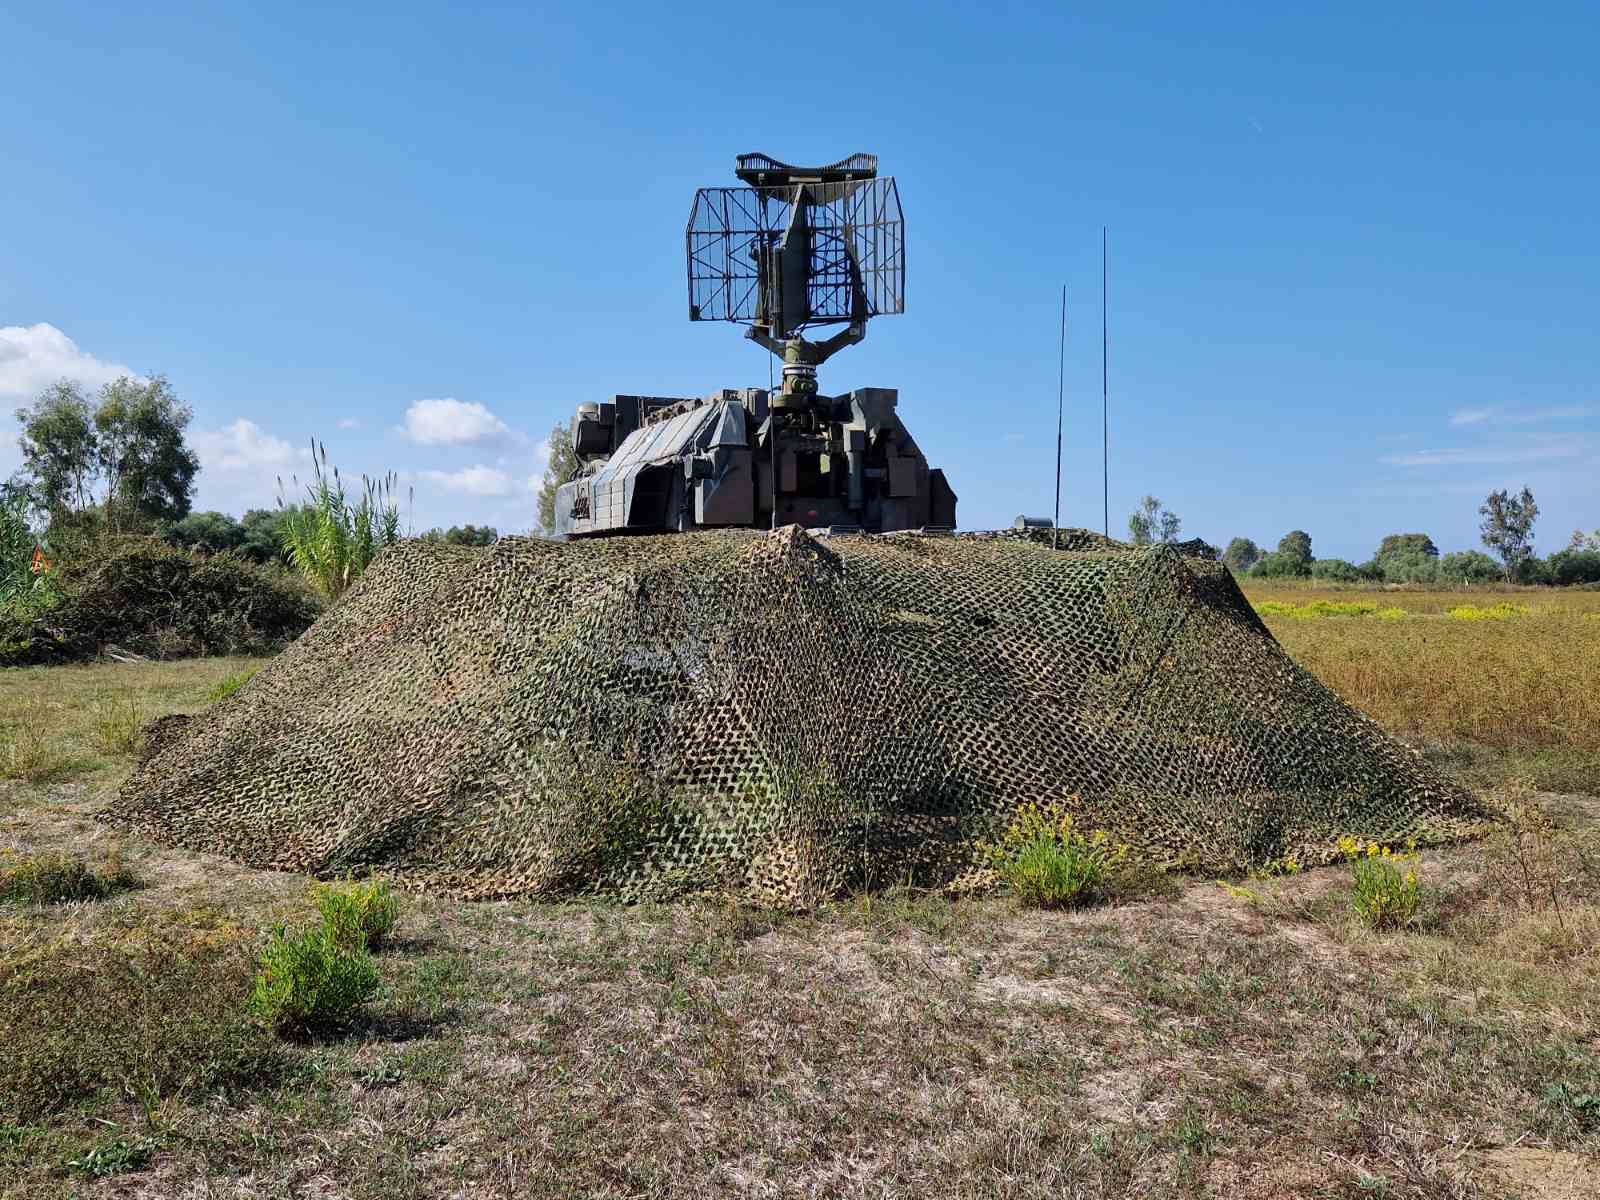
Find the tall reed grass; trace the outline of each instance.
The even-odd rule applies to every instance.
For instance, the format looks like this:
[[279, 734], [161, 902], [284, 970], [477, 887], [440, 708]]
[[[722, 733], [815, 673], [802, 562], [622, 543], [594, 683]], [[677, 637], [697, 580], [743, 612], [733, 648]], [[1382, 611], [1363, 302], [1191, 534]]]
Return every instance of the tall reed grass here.
[[394, 498], [397, 480], [393, 471], [376, 480], [362, 475], [360, 489], [352, 501], [336, 466], [329, 470], [325, 446], [312, 440], [313, 481], [306, 486], [307, 502], [297, 506], [284, 504], [283, 481], [279, 478], [279, 507], [286, 513], [279, 534], [293, 567], [332, 600], [341, 596], [383, 551], [400, 539], [400, 513]]

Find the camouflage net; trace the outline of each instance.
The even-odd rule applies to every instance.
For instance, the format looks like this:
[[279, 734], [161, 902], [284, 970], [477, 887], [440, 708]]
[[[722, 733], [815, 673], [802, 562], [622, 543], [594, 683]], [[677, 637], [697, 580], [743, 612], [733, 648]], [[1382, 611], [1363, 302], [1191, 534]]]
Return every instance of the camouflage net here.
[[1286, 856], [1325, 861], [1341, 833], [1390, 842], [1460, 837], [1479, 822], [1474, 801], [1293, 663], [1253, 613], [1224, 567], [1160, 547], [1137, 551], [1076, 530], [1054, 551], [1044, 533], [812, 538], [794, 527], [774, 533], [715, 532], [560, 543], [512, 537], [484, 550], [408, 541], [387, 553], [347, 597], [235, 695], [184, 723], [167, 723], [104, 818], [166, 842], [225, 854], [254, 865], [319, 873], [382, 871], [415, 889], [468, 897], [602, 893], [631, 898], [728, 889], [771, 903], [804, 907], [852, 888], [898, 883], [965, 886], [985, 880], [978, 840], [995, 836], [1023, 801], [1062, 801], [1080, 818], [1169, 863], [1228, 871]]

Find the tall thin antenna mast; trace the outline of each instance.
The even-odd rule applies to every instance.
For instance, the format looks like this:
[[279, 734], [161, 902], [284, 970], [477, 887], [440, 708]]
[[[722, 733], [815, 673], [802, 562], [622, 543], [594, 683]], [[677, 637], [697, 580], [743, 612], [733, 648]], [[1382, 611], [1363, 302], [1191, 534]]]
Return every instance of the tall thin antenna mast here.
[[1058, 549], [1062, 442], [1063, 409], [1064, 405], [1064, 353], [1066, 330], [1066, 314], [1067, 290], [1064, 283], [1062, 289], [1060, 332], [1060, 350], [1058, 368], [1058, 413], [1054, 516], [1052, 524], [1052, 549]]
[[1108, 382], [1107, 287], [1107, 250], [1106, 226], [1102, 226], [1102, 376], [1103, 398], [1103, 511], [1104, 535], [1109, 539], [1109, 499], [1108, 466], [1109, 461]]

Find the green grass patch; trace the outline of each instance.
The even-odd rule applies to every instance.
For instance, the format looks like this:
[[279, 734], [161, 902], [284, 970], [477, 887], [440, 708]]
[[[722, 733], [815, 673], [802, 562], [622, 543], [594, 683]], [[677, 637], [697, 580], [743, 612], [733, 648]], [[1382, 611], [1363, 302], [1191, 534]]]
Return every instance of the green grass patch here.
[[181, 1101], [218, 1086], [270, 1079], [282, 1062], [271, 1037], [244, 1018], [243, 1005], [252, 973], [249, 949], [236, 941], [187, 937], [108, 945], [63, 940], [11, 948], [0, 960], [0, 1028], [5, 1030], [5, 1053], [0, 1055], [0, 1121], [21, 1124], [106, 1099], [130, 1099], [152, 1118], [171, 1100]]
[[138, 880], [122, 861], [119, 852], [113, 849], [102, 864], [93, 868], [83, 857], [56, 852], [29, 854], [19, 854], [8, 849], [0, 851], [0, 901], [39, 905], [102, 899], [116, 892], [138, 886]]
[[93, 735], [95, 747], [106, 755], [130, 755], [138, 750], [141, 740], [141, 729], [145, 718], [141, 698], [131, 688], [103, 695], [95, 701], [93, 712]]
[[208, 690], [205, 697], [208, 702], [215, 703], [228, 698], [237, 692], [256, 675], [260, 667], [253, 667], [228, 675]]

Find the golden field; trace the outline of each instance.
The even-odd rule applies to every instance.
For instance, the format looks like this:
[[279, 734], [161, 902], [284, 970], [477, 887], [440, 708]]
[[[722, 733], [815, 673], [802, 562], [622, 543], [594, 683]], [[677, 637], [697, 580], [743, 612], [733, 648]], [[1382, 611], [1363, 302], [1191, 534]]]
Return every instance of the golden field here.
[[[1594, 763], [1600, 747], [1600, 591], [1535, 589], [1449, 591], [1321, 589], [1245, 582], [1244, 592], [1285, 650], [1339, 694], [1393, 732], [1414, 740], [1516, 751], [1576, 753]], [[1369, 610], [1357, 615], [1338, 615], [1353, 608]]]

